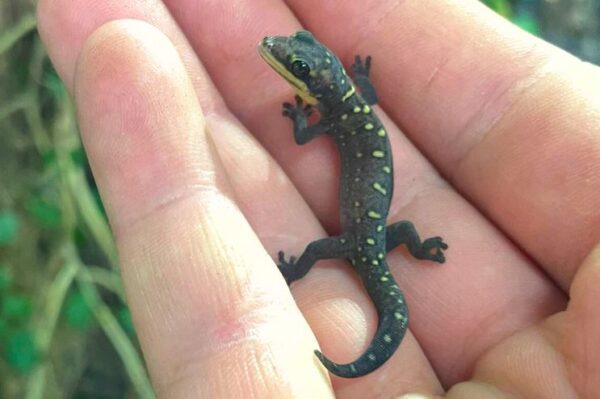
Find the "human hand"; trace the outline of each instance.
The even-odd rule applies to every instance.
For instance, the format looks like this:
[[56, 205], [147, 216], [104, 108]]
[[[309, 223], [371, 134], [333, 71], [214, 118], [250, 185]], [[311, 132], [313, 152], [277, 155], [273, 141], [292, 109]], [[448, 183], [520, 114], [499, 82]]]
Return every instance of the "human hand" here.
[[[451, 398], [595, 398], [600, 396], [600, 227], [600, 74], [597, 69], [523, 33], [474, 1], [382, 1], [370, 2], [314, 1], [200, 2], [168, 0], [130, 1], [41, 0], [39, 6], [40, 31], [56, 68], [76, 100], [83, 139], [120, 250], [122, 272], [132, 312], [156, 391], [162, 397], [252, 397], [385, 398], [414, 391]], [[372, 75], [394, 152], [396, 185], [389, 223], [410, 217], [424, 235], [441, 234], [450, 246], [444, 266], [414, 261], [399, 249], [387, 256], [411, 309], [411, 331], [386, 365], [361, 379], [329, 379], [313, 354], [318, 342], [332, 361], [351, 361], [364, 351], [376, 326], [376, 315], [357, 278], [340, 262], [322, 262], [293, 286], [293, 300], [271, 257], [281, 249], [298, 255], [308, 242], [338, 228], [336, 155], [330, 142], [319, 140], [300, 148], [293, 143], [290, 121], [280, 116], [281, 103], [292, 98], [291, 89], [256, 55], [256, 43], [265, 35], [288, 34], [300, 28], [299, 20], [349, 64], [356, 53], [373, 56]]]

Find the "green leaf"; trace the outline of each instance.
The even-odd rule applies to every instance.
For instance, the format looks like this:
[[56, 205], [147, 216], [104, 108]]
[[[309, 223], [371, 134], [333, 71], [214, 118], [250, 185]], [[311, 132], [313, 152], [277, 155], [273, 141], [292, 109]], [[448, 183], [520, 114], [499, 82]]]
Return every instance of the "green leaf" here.
[[87, 236], [85, 232], [83, 231], [81, 226], [75, 226], [72, 233], [72, 238], [77, 248], [83, 248], [88, 242], [89, 241]]
[[70, 152], [70, 155], [72, 160], [75, 164], [77, 166], [81, 168], [85, 167], [88, 163], [87, 157], [83, 147], [78, 147]]
[[0, 342], [4, 342], [4, 339], [9, 330], [9, 326], [5, 319], [0, 318]]
[[38, 364], [40, 357], [32, 333], [27, 331], [18, 331], [9, 336], [6, 342], [5, 349], [5, 355], [7, 363], [14, 369], [21, 372], [26, 372], [30, 371]]
[[4, 264], [0, 264], [0, 293], [4, 291], [10, 287], [12, 285], [13, 279], [12, 273], [8, 265]]
[[122, 306], [118, 311], [117, 317], [121, 326], [127, 333], [131, 335], [135, 335], [135, 329], [132, 320], [131, 314], [129, 309], [125, 306]]
[[14, 241], [18, 231], [20, 222], [17, 216], [13, 211], [9, 210], [0, 211], [0, 245], [4, 245], [9, 244]]
[[495, 11], [499, 14], [507, 18], [510, 17], [511, 13], [511, 9], [510, 2], [507, 0], [482, 0], [484, 1], [482, 2]]
[[512, 22], [524, 30], [534, 35], [539, 36], [541, 35], [541, 30], [537, 20], [533, 17], [529, 15], [516, 15], [512, 20]]
[[47, 151], [45, 151], [42, 155], [42, 163], [43, 167], [47, 169], [55, 165], [57, 160], [57, 156], [56, 152], [52, 149], [51, 149]]
[[66, 96], [66, 90], [64, 85], [62, 81], [54, 69], [50, 67], [50, 69], [45, 73], [44, 80], [44, 84], [50, 91], [55, 98], [59, 100]]
[[37, 220], [43, 227], [50, 228], [56, 228], [60, 226], [62, 222], [62, 212], [56, 205], [40, 197], [34, 196], [29, 199], [25, 204], [25, 208], [29, 214]]
[[64, 311], [65, 317], [69, 325], [74, 328], [80, 330], [86, 330], [91, 326], [94, 320], [92, 311], [88, 306], [79, 290], [74, 290], [69, 295], [66, 301]]
[[27, 297], [19, 294], [10, 294], [5, 297], [2, 301], [1, 307], [0, 314], [4, 319], [8, 321], [19, 322], [23, 322], [27, 320], [30, 316], [32, 311], [32, 304], [31, 300]]

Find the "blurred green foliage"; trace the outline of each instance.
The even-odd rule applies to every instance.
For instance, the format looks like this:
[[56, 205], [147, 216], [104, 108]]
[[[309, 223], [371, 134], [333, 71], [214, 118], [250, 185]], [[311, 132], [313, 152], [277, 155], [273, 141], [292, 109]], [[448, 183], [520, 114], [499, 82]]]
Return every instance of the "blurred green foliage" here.
[[33, 195], [25, 201], [24, 208], [28, 214], [34, 218], [39, 223], [41, 227], [51, 229], [60, 227], [62, 223], [62, 214], [58, 205], [40, 196]]
[[[515, 24], [525, 30], [537, 36], [541, 35], [541, 29], [536, 15], [531, 10], [535, 2], [529, 1], [501, 0], [482, 0], [484, 4], [485, 4], [499, 14], [510, 20]], [[529, 5], [529, 7], [522, 7], [523, 4]]]
[[11, 243], [15, 240], [17, 233], [19, 224], [19, 220], [17, 216], [12, 210], [6, 210], [0, 213], [0, 245], [7, 245]]
[[0, 235], [0, 398], [58, 398], [73, 397], [150, 398], [154, 396], [144, 365], [129, 312], [125, 302], [118, 269], [116, 252], [107, 221], [77, 131], [74, 110], [66, 90], [51, 65], [35, 30], [34, 0], [0, 2], [0, 93], [10, 93], [0, 97]]
[[507, 0], [483, 0], [483, 3], [494, 10], [499, 14], [505, 17], [509, 18], [511, 15], [511, 2]]
[[29, 372], [39, 364], [40, 356], [33, 334], [29, 331], [22, 331], [17, 331], [10, 335], [6, 342], [5, 349], [5, 354], [6, 360], [11, 367], [15, 370], [22, 373]]
[[68, 296], [64, 308], [65, 319], [69, 325], [78, 330], [86, 330], [91, 327], [94, 320], [93, 313], [85, 299], [79, 290], [73, 290]]

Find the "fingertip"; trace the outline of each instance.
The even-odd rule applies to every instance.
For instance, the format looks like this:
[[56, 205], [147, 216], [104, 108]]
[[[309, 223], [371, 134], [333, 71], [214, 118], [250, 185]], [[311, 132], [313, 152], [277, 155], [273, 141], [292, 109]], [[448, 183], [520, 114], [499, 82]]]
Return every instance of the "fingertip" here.
[[[84, 43], [81, 54], [78, 58], [77, 65], [85, 63], [84, 71], [100, 71], [112, 66], [118, 68], [121, 76], [131, 70], [138, 71], [149, 67], [156, 71], [160, 68], [166, 69], [177, 68], [183, 72], [178, 54], [170, 40], [158, 29], [152, 25], [143, 21], [134, 19], [120, 19], [107, 22], [92, 32]], [[151, 58], [141, 62], [139, 58]]]
[[195, 184], [206, 184], [198, 174], [191, 173], [203, 160], [202, 154], [206, 151], [198, 141], [203, 131], [204, 121], [190, 80], [179, 56], [169, 39], [153, 26], [142, 21], [125, 19], [108, 22], [92, 32], [84, 44], [75, 69], [74, 80], [74, 94], [77, 105], [83, 141], [115, 232], [127, 225], [169, 198]]

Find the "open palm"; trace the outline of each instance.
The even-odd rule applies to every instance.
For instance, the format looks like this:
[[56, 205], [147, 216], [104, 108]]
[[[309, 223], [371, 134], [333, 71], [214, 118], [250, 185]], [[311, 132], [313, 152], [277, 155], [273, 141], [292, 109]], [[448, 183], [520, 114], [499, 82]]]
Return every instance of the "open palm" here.
[[[131, 1], [41, 0], [39, 6], [40, 30], [53, 62], [77, 102], [83, 140], [117, 240], [128, 297], [156, 391], [162, 398], [293, 397], [387, 398], [413, 391], [452, 398], [600, 398], [600, 139], [600, 70], [517, 30], [475, 1], [402, 1], [280, 0], [234, 1], [166, 0]], [[348, 363], [365, 350], [376, 327], [376, 314], [356, 277], [343, 262], [321, 262], [303, 279], [293, 285], [293, 299], [272, 258], [279, 250], [299, 254], [309, 241], [338, 232], [337, 156], [331, 142], [320, 138], [300, 148], [293, 143], [290, 121], [280, 116], [281, 102], [291, 100], [291, 89], [256, 55], [256, 43], [267, 34], [289, 34], [304, 26], [348, 63], [358, 54], [373, 56], [372, 77], [380, 99], [378, 111], [389, 133], [394, 155], [395, 191], [388, 223], [410, 218], [425, 236], [441, 234], [450, 246], [445, 265], [415, 261], [401, 248], [387, 255], [390, 266], [406, 294], [411, 313], [411, 331], [387, 364], [361, 379], [330, 379], [313, 354], [318, 343], [331, 360]]]

